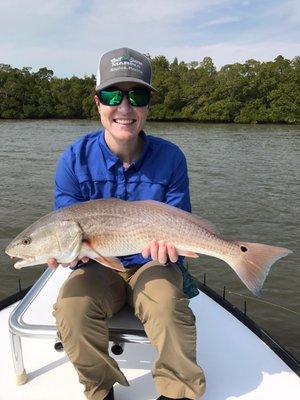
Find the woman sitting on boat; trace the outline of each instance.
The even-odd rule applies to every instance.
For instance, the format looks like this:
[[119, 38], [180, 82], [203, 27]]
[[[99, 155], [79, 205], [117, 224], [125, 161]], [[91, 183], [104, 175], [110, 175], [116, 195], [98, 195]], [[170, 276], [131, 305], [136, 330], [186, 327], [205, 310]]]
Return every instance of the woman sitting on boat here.
[[[69, 265], [74, 270], [61, 289], [54, 310], [58, 331], [65, 350], [78, 373], [80, 382], [85, 386], [85, 394], [88, 400], [114, 399], [113, 386], [115, 382], [127, 386], [128, 382], [117, 363], [108, 353], [108, 331], [107, 318], [118, 312], [127, 302], [132, 306], [136, 315], [141, 321], [151, 343], [159, 354], [152, 370], [153, 376], [160, 400], [175, 399], [198, 399], [205, 391], [205, 380], [203, 372], [196, 362], [196, 338], [195, 317], [189, 306], [188, 298], [198, 294], [184, 268], [182, 259], [171, 244], [153, 241], [146, 244], [141, 254], [119, 257], [127, 271], [119, 272], [88, 259], [76, 260]], [[62, 208], [78, 202], [101, 198], [117, 198], [125, 200], [156, 200], [167, 203], [187, 211], [191, 211], [186, 160], [181, 150], [174, 144], [162, 139], [145, 134], [143, 130], [149, 110], [151, 91], [155, 90], [151, 85], [151, 64], [147, 57], [129, 48], [121, 48], [107, 52], [102, 56], [98, 68], [95, 101], [104, 129], [87, 134], [68, 147], [59, 159], [55, 179], [55, 209]], [[49, 259], [49, 266], [54, 268], [58, 265], [55, 259]]]

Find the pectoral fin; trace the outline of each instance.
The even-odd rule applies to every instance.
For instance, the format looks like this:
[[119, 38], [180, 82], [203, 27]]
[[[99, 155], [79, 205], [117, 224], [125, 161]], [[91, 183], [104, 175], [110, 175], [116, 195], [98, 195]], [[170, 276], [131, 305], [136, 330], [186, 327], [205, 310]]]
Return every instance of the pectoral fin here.
[[98, 257], [93, 258], [94, 260], [103, 265], [109, 268], [115, 269], [116, 270], [122, 272], [126, 271], [126, 269], [118, 258], [114, 257], [105, 257], [99, 254]]
[[82, 243], [82, 247], [81, 251], [82, 251], [81, 257], [86, 256], [109, 268], [115, 269], [115, 270], [123, 272], [126, 270], [122, 263], [118, 258], [114, 257], [106, 257], [100, 254], [94, 247], [92, 241], [85, 239]]

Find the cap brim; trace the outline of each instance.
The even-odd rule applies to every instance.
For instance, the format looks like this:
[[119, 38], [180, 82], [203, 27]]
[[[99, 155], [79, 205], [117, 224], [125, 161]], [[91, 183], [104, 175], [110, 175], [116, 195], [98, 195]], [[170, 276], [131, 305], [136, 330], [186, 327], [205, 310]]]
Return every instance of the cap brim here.
[[96, 91], [99, 90], [101, 90], [108, 87], [118, 83], [128, 82], [137, 83], [142, 86], [146, 87], [152, 90], [153, 91], [158, 91], [154, 87], [142, 80], [136, 78], [128, 77], [121, 77], [119, 78], [114, 78], [105, 82], [104, 82], [96, 87]]

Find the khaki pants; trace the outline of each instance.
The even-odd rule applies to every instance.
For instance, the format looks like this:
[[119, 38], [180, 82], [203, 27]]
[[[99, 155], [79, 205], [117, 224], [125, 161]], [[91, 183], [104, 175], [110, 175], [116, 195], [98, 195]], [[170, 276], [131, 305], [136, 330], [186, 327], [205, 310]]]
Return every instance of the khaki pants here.
[[192, 399], [198, 399], [205, 391], [205, 380], [203, 372], [196, 362], [196, 334], [194, 314], [188, 306], [189, 302], [182, 290], [182, 274], [176, 264], [169, 264], [165, 266], [148, 263], [141, 267], [135, 267], [125, 272], [117, 272], [93, 262], [73, 271], [60, 290], [53, 314], [56, 318], [57, 327], [66, 353], [78, 372], [80, 382], [85, 385], [85, 394], [88, 400], [102, 400], [106, 395], [115, 382], [128, 386], [127, 380], [119, 368], [115, 360], [109, 356], [108, 349], [109, 339], [107, 318], [118, 312], [127, 301], [134, 309], [135, 315], [140, 319], [151, 343], [158, 353], [158, 357], [153, 366], [152, 372], [158, 393], [175, 399], [185, 397]]

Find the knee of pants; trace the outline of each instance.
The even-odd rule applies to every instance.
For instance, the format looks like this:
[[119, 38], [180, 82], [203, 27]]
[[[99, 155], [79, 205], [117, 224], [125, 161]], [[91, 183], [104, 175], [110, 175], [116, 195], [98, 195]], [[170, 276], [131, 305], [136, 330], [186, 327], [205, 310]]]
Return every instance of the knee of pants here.
[[53, 315], [56, 317], [58, 324], [62, 319], [72, 326], [81, 326], [88, 318], [97, 319], [102, 319], [112, 315], [120, 309], [124, 303], [125, 294], [125, 288], [122, 280], [114, 279], [103, 279], [96, 269], [96, 273], [91, 270], [82, 268], [73, 272], [61, 288], [58, 296], [57, 301], [54, 305], [54, 311]]
[[154, 320], [159, 320], [160, 325], [164, 325], [167, 326], [180, 318], [180, 315], [189, 314], [191, 310], [188, 308], [189, 301], [183, 293], [182, 291], [172, 284], [162, 284], [161, 290], [156, 288], [151, 291], [151, 287], [146, 288], [149, 290], [139, 292], [135, 298], [135, 313], [144, 324], [149, 320], [156, 321]]
[[53, 307], [54, 311], [53, 314], [55, 316], [58, 327], [59, 328], [62, 324], [72, 330], [79, 331], [86, 326], [88, 321], [92, 319], [102, 319], [106, 318], [106, 314], [91, 297], [84, 297], [80, 298], [73, 297], [75, 298], [59, 298]]

